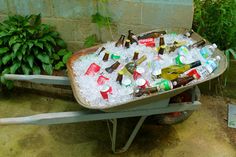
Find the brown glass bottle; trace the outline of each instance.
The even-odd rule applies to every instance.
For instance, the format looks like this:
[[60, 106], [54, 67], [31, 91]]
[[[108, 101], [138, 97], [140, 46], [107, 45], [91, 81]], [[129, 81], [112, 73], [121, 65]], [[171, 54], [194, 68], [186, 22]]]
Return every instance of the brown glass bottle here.
[[130, 40], [128, 38], [125, 42], [125, 47], [128, 48], [130, 47]]
[[173, 88], [177, 88], [185, 85], [195, 79], [195, 77], [193, 76], [189, 76], [187, 77], [177, 78], [171, 81], [173, 86]]
[[141, 39], [154, 38], [158, 38], [158, 37], [162, 35], [160, 34], [166, 34], [166, 31], [155, 31], [151, 32], [141, 35], [137, 37], [139, 41]]
[[127, 39], [129, 39], [131, 44], [135, 43], [134, 42], [138, 44], [138, 42], [134, 37], [134, 33], [130, 32], [132, 31], [130, 30], [129, 29]]
[[104, 62], [108, 61], [109, 56], [109, 52], [105, 52], [104, 57], [103, 55], [103, 60]]
[[125, 37], [126, 36], [122, 34], [119, 39], [115, 44], [115, 47], [122, 46], [123, 46]]
[[117, 69], [120, 64], [117, 60], [114, 64], [109, 67], [105, 68], [105, 69], [108, 73], [112, 73], [113, 71]]
[[164, 46], [165, 45], [164, 36], [162, 35], [161, 34], [159, 42], [159, 46]]
[[97, 55], [99, 56], [101, 52], [105, 50], [105, 47], [102, 47], [102, 48]]
[[198, 41], [191, 45], [190, 46], [189, 48], [191, 48], [189, 49], [202, 46], [207, 42], [205, 41], [207, 40], [203, 39], [199, 41]]
[[135, 89], [133, 94], [135, 97], [139, 97], [145, 94], [149, 94], [158, 92], [158, 88], [156, 87], [151, 87], [149, 88], [139, 88]]
[[188, 31], [183, 35], [189, 38], [191, 37], [191, 36], [194, 32], [192, 29]]
[[135, 61], [138, 59], [139, 52], [135, 51], [133, 56], [132, 60]]
[[123, 76], [123, 72], [121, 71], [119, 71], [117, 76], [116, 81], [119, 82], [120, 86], [122, 84]]

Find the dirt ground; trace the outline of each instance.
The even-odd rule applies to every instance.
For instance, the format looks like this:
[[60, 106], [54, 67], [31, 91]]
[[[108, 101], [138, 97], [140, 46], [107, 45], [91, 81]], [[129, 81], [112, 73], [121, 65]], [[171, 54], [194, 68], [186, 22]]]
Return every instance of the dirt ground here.
[[[205, 157], [236, 157], [236, 129], [227, 128], [227, 104], [232, 103], [236, 104], [236, 100], [226, 98], [201, 95], [201, 107], [192, 114], [190, 118], [179, 124], [173, 125], [158, 125], [150, 123], [147, 120], [138, 134], [128, 151], [122, 154], [112, 154], [110, 146], [110, 141], [108, 131], [106, 126], [106, 122], [102, 121], [88, 122], [69, 124], [65, 124], [44, 126], [20, 125], [10, 125], [0, 126], [0, 157], [81, 157], [93, 157], [116, 156], [121, 157], [125, 156], [130, 157], [144, 157]], [[38, 114], [44, 112], [73, 111], [82, 109], [79, 105], [73, 101], [51, 98], [27, 93], [9, 94], [0, 94], [0, 117], [9, 117]], [[130, 118], [118, 121], [119, 126], [118, 145], [121, 145], [127, 136], [137, 118]]]

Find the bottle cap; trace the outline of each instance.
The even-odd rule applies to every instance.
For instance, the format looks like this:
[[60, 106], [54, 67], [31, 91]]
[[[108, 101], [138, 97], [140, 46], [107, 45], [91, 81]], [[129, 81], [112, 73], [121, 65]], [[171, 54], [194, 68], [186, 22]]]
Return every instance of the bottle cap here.
[[221, 57], [219, 56], [214, 57], [217, 59], [215, 60], [219, 60], [217, 61], [221, 60]]
[[218, 46], [214, 43], [213, 42], [212, 47], [216, 49], [217, 47]]
[[106, 92], [111, 88], [107, 85], [104, 85], [101, 90], [101, 92]]
[[122, 80], [122, 84], [127, 87], [131, 85], [131, 80], [127, 78]]
[[137, 67], [136, 70], [136, 72], [140, 73], [138, 74], [143, 74], [145, 71], [146, 70], [142, 67]]
[[135, 81], [137, 82], [135, 82], [137, 86], [144, 86], [146, 83], [145, 79], [141, 78], [140, 78]]

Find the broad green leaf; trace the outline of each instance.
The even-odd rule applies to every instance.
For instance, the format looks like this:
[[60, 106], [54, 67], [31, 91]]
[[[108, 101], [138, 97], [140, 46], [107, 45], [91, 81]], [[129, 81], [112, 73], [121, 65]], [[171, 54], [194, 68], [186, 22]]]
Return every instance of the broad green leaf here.
[[28, 57], [26, 58], [28, 63], [29, 63], [30, 67], [33, 68], [34, 57], [31, 55], [30, 56], [26, 56]]
[[54, 45], [56, 45], [56, 42], [55, 41], [51, 36], [47, 35], [45, 36], [44, 36], [42, 40], [44, 41], [48, 41], [52, 43]]
[[9, 68], [5, 68], [2, 72], [3, 76], [5, 74], [9, 74], [10, 72], [10, 68], [8, 67]]
[[5, 84], [6, 80], [3, 76], [0, 76], [0, 80], [2, 84]]
[[25, 43], [22, 47], [22, 51], [21, 49], [23, 55], [27, 54], [26, 53], [27, 45]]
[[55, 65], [55, 69], [58, 70], [65, 66], [65, 64], [61, 61]]
[[13, 64], [10, 68], [10, 73], [13, 74], [16, 72], [16, 71], [20, 66], [21, 65], [20, 62], [17, 62]]
[[54, 31], [49, 33], [52, 37], [57, 38], [58, 38], [59, 34], [58, 32]]
[[0, 39], [0, 45], [2, 45], [3, 41], [3, 40]]
[[13, 48], [13, 52], [16, 53], [19, 49], [21, 46], [21, 44], [19, 43], [15, 43], [17, 44], [14, 44]]
[[60, 59], [59, 55], [58, 55], [54, 53], [53, 55], [53, 59], [56, 60], [60, 60]]
[[33, 74], [35, 74], [36, 75], [41, 73], [41, 71], [39, 67], [38, 66], [34, 66], [32, 70], [33, 70]]
[[22, 54], [19, 50], [17, 53], [17, 57], [19, 60], [20, 62], [22, 59]]
[[9, 54], [5, 55], [2, 59], [2, 61], [4, 65], [8, 63], [11, 59], [11, 57], [12, 59], [11, 54]]
[[19, 37], [15, 35], [16, 36], [12, 36], [9, 41], [8, 44], [9, 42], [9, 46], [11, 46], [16, 43], [21, 41], [21, 39], [19, 39]]
[[42, 65], [44, 70], [47, 74], [51, 75], [53, 71], [53, 68], [51, 64], [44, 64]]
[[32, 48], [34, 44], [33, 43], [29, 41], [30, 42], [27, 42], [29, 49], [31, 49]]
[[72, 54], [73, 53], [69, 51], [68, 53], [67, 51], [67, 54], [63, 56], [63, 63], [65, 63], [65, 65]]
[[36, 46], [42, 49], [43, 49], [43, 43], [36, 41], [34, 42], [35, 46]]
[[47, 43], [45, 43], [45, 46], [47, 50], [49, 53], [50, 56], [52, 53], [52, 51], [54, 51], [53, 47], [49, 44]]
[[12, 89], [14, 86], [14, 85], [13, 81], [9, 80], [7, 80], [6, 79], [5, 84], [8, 89]]
[[57, 54], [60, 56], [63, 56], [67, 54], [67, 50], [65, 49], [61, 49], [60, 52], [59, 50]]
[[50, 63], [50, 59], [48, 55], [44, 54], [38, 53], [36, 57], [43, 63], [45, 63], [49, 64]]
[[26, 66], [28, 65], [23, 64], [21, 67], [23, 72], [25, 75], [29, 75], [31, 71], [30, 67]]
[[0, 48], [0, 55], [5, 53], [10, 50], [9, 49], [8, 47], [7, 47], [3, 47], [5, 48]]
[[2, 31], [1, 33], [0, 31], [0, 38], [10, 35], [8, 34], [10, 33]]
[[62, 48], [66, 48], [67, 46], [64, 40], [60, 39], [57, 39], [56, 43], [58, 43], [56, 44]]

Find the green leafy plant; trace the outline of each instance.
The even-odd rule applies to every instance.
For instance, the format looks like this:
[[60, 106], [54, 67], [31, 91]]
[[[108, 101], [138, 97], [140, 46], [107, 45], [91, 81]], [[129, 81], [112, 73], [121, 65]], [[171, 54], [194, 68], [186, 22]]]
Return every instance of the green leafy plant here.
[[[104, 27], [108, 28], [111, 34], [112, 38], [113, 38], [112, 32], [111, 30], [112, 18], [108, 16], [105, 16], [100, 13], [101, 11], [104, 12], [108, 12], [107, 10], [107, 6], [108, 0], [97, 0], [95, 1], [96, 5], [96, 13], [91, 15], [92, 20], [91, 22], [96, 24], [98, 29], [98, 34], [93, 34], [87, 37], [86, 38], [84, 43], [84, 47], [90, 47], [96, 44], [97, 43], [101, 43], [102, 41], [101, 36], [101, 32], [102, 34], [101, 28]], [[100, 8], [99, 6], [100, 4]]]
[[231, 48], [236, 48], [236, 1], [234, 0], [194, 0], [195, 7], [193, 25], [193, 29], [197, 32], [202, 36], [212, 42], [216, 43], [221, 50], [225, 50]]
[[5, 80], [2, 76], [9, 73], [30, 74], [39, 74], [41, 73], [52, 74], [53, 70], [58, 70], [65, 69], [65, 64], [72, 53], [66, 49], [67, 47], [65, 42], [60, 38], [59, 33], [55, 31], [55, 28], [49, 25], [41, 23], [41, 18], [40, 13], [39, 15], [21, 16], [19, 15], [11, 16], [0, 24], [0, 71], [1, 83], [5, 84], [10, 87], [11, 83]]

